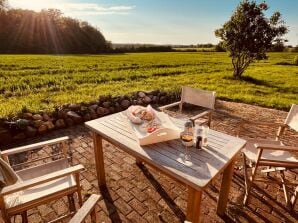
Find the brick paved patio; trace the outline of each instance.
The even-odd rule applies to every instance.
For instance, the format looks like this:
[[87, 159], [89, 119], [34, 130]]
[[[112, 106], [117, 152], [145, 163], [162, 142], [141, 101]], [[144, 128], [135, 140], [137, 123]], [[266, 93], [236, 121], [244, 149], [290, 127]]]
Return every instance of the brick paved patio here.
[[[77, 126], [70, 128], [53, 132], [42, 138], [27, 141], [26, 144], [50, 138], [67, 135], [71, 137], [70, 146], [73, 152], [73, 164], [82, 163], [86, 169], [82, 174], [83, 197], [87, 198], [91, 193], [99, 193], [103, 195], [103, 199], [98, 204], [96, 208], [100, 222], [134, 222], [138, 223], [147, 222], [183, 222], [185, 218], [187, 191], [185, 186], [169, 178], [147, 166], [138, 167], [133, 158], [112, 145], [105, 143], [104, 149], [107, 189], [98, 190], [95, 168], [92, 140], [90, 133], [84, 126]], [[226, 216], [222, 219], [216, 215], [216, 207], [221, 177], [215, 180], [203, 194], [202, 208], [203, 222], [298, 222], [297, 203], [294, 212], [289, 212], [286, 206], [281, 188], [276, 185], [258, 184], [253, 191], [251, 198], [247, 207], [241, 206], [244, 190], [243, 184], [244, 180], [239, 156], [236, 164], [227, 212]], [[212, 128], [234, 135], [239, 118], [254, 120], [268, 121], [272, 120], [283, 121], [286, 116], [285, 112], [248, 105], [236, 103], [220, 101], [217, 106], [217, 110], [213, 118]], [[46, 222], [68, 211], [66, 198], [37, 208], [29, 212], [29, 222]], [[288, 130], [284, 139], [288, 144], [298, 144], [298, 135]], [[267, 130], [272, 134], [276, 130], [267, 129], [258, 129], [258, 135], [265, 136]], [[291, 179], [298, 181], [298, 170], [288, 174]], [[20, 222], [20, 218], [16, 218], [16, 222]]]

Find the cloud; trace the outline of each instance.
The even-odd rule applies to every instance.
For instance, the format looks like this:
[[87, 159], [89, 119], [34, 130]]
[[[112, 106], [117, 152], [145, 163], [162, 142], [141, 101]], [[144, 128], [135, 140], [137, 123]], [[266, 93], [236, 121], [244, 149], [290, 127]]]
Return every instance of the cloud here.
[[94, 3], [64, 3], [66, 4], [61, 4], [57, 7], [66, 13], [69, 13], [79, 15], [79, 14], [84, 15], [91, 15], [110, 14], [129, 14], [135, 7], [134, 5], [130, 6], [121, 5], [117, 6], [104, 7]]
[[94, 15], [117, 14], [129, 14], [133, 10], [137, 7], [133, 5], [122, 5], [106, 6], [102, 6], [98, 4], [94, 3], [80, 3], [64, 2], [60, 0], [50, 0], [52, 1], [46, 0], [42, 1], [38, 0], [28, 0], [24, 1], [16, 0], [10, 0], [11, 6], [17, 8], [30, 9], [35, 11], [39, 11], [43, 9], [54, 8], [61, 10], [64, 13], [68, 15]]

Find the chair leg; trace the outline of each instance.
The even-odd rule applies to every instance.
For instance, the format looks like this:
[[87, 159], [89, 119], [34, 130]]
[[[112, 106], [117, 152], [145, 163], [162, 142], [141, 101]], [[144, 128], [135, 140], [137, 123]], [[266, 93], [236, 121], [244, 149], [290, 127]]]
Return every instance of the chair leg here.
[[76, 211], [75, 203], [74, 198], [74, 194], [69, 195], [66, 197], [68, 197], [69, 209], [71, 213]]
[[295, 190], [290, 200], [291, 205], [291, 209], [293, 209], [295, 206], [297, 201], [298, 193], [298, 185], [295, 189]]
[[11, 223], [11, 217], [2, 211], [2, 213], [1, 211], [2, 217], [5, 223]]
[[95, 208], [94, 208], [90, 215], [91, 215], [91, 223], [97, 223], [96, 217], [96, 213]]
[[283, 189], [284, 193], [284, 195], [286, 203], [289, 207], [291, 206], [290, 203], [289, 195], [288, 190], [286, 186], [284, 171], [282, 170], [280, 171], [279, 171], [281, 179]]
[[246, 192], [244, 197], [243, 204], [246, 205], [248, 201], [248, 199], [253, 182], [256, 175], [258, 166], [257, 163], [256, 163], [253, 168], [252, 166], [251, 176], [249, 177], [247, 173], [246, 160], [245, 154], [243, 154], [243, 157], [245, 165], [244, 166], [246, 186], [245, 184], [246, 189]]
[[[268, 171], [267, 173], [266, 171], [266, 176], [269, 177], [270, 175], [270, 171]], [[269, 167], [266, 169], [270, 170], [271, 168], [271, 166], [267, 166]]]
[[25, 211], [21, 213], [22, 221], [22, 223], [28, 223], [27, 212], [28, 211]]
[[80, 207], [84, 204], [83, 203], [81, 191], [80, 177], [79, 173], [76, 173], [75, 176], [76, 183], [77, 189], [78, 199]]
[[208, 115], [208, 121], [207, 125], [211, 128], [212, 112], [211, 114], [211, 111]]
[[243, 155], [243, 164], [244, 176], [245, 182], [244, 180], [245, 193], [243, 203], [243, 205], [246, 205], [247, 204], [248, 196], [249, 196], [250, 184], [247, 171], [248, 171], [246, 162], [246, 158], [245, 154], [241, 154]]

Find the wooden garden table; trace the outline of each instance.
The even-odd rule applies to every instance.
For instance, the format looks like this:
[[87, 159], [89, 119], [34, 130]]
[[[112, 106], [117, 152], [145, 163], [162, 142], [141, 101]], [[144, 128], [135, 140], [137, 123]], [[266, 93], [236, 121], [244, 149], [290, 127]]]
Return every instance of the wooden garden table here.
[[[199, 222], [200, 218], [200, 211], [202, 192], [208, 185], [215, 178], [223, 171], [223, 176], [218, 201], [217, 214], [223, 216], [226, 208], [233, 173], [234, 159], [236, 155], [246, 144], [245, 140], [212, 130], [209, 130], [208, 137], [208, 146], [200, 150], [194, 148], [190, 150], [191, 158], [191, 165], [184, 163], [183, 159], [184, 149], [180, 139], [144, 146], [140, 146], [136, 137], [126, 117], [120, 113], [116, 113], [105, 117], [90, 121], [84, 124], [93, 131], [94, 149], [99, 188], [106, 185], [105, 176], [103, 150], [102, 139], [106, 140], [136, 158], [138, 162], [144, 162], [154, 167], [165, 174], [187, 185], [188, 189], [188, 198], [186, 220], [190, 221], [194, 223]], [[182, 129], [184, 124], [182, 120], [171, 118], [174, 123]]]

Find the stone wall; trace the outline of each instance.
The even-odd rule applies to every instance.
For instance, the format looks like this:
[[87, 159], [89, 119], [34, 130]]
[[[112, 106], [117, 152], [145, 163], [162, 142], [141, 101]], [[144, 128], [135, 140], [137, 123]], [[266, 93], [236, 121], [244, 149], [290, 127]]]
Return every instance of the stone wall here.
[[73, 104], [68, 104], [56, 108], [54, 112], [40, 112], [36, 113], [26, 112], [20, 114], [19, 116], [12, 119], [4, 119], [0, 120], [0, 145], [2, 146], [17, 142], [23, 139], [45, 134], [51, 130], [65, 128], [78, 124], [110, 114], [122, 111], [126, 109], [131, 105], [140, 105], [145, 106], [150, 104], [154, 107], [172, 102], [178, 100], [180, 94], [174, 93], [171, 94], [157, 90], [149, 92], [141, 92], [143, 91], [136, 92], [129, 96], [125, 95], [116, 97], [101, 97], [96, 101], [87, 103]]

